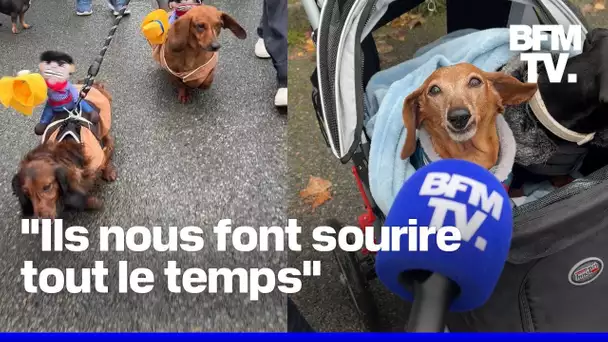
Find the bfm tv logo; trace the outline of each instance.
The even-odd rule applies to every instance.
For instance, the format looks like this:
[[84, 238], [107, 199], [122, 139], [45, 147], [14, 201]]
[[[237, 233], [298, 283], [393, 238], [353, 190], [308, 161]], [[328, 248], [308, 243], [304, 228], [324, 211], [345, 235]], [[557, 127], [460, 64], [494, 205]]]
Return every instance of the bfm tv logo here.
[[[536, 83], [538, 77], [537, 64], [542, 61], [545, 67], [550, 83], [561, 83], [569, 55], [568, 51], [582, 51], [582, 41], [583, 33], [581, 25], [570, 25], [567, 29], [561, 25], [512, 25], [509, 27], [510, 39], [510, 50], [522, 52], [520, 56], [521, 60], [527, 62], [528, 68], [528, 73], [526, 82]], [[555, 64], [551, 52], [542, 52], [541, 46], [543, 41], [550, 41], [550, 50], [555, 52], [561, 51], [557, 56], [557, 60]], [[577, 74], [567, 74], [567, 83], [577, 83]], [[534, 52], [526, 52], [530, 50]]]
[[[441, 172], [429, 172], [426, 177], [419, 192], [419, 196], [443, 196], [441, 197], [431, 197], [427, 206], [435, 208], [429, 226], [438, 229], [444, 227], [445, 219], [449, 212], [453, 213], [455, 220], [455, 226], [459, 229], [462, 240], [469, 242], [490, 214], [497, 222], [500, 218], [504, 202], [503, 198], [498, 192], [494, 191], [490, 194], [486, 185], [473, 179], [456, 174], [452, 174]], [[458, 192], [465, 192], [470, 191], [468, 200], [468, 204], [478, 208], [470, 219], [468, 219], [467, 204], [458, 202], [453, 200]], [[481, 251], [484, 251], [487, 245], [487, 240], [481, 236], [477, 236], [474, 242], [474, 246]]]

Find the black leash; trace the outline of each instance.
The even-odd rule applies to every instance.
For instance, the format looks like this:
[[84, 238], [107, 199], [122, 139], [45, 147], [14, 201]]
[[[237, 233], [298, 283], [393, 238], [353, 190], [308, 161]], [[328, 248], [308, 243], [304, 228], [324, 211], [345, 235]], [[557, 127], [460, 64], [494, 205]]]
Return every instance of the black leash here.
[[120, 22], [123, 17], [128, 4], [129, 4], [130, 0], [126, 0], [123, 6], [120, 10], [114, 21], [112, 28], [111, 28], [98, 57], [94, 60], [93, 64], [89, 67], [87, 75], [84, 82], [84, 85], [80, 92], [79, 97], [76, 103], [76, 109], [80, 114], [80, 109], [79, 111], [81, 101], [86, 97], [91, 88], [98, 73], [105, 54], [108, 49]]

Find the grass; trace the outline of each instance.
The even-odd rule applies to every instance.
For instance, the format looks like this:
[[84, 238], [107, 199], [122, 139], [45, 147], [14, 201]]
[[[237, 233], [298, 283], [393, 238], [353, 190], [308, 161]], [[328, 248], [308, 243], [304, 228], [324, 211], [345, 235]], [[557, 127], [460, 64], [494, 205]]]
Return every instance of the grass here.
[[[290, 47], [294, 47], [303, 46], [306, 42], [307, 38], [307, 34], [310, 28], [306, 15], [303, 9], [299, 6], [291, 6], [288, 10], [288, 44]], [[299, 4], [300, 0], [289, 0], [289, 5], [295, 4]]]

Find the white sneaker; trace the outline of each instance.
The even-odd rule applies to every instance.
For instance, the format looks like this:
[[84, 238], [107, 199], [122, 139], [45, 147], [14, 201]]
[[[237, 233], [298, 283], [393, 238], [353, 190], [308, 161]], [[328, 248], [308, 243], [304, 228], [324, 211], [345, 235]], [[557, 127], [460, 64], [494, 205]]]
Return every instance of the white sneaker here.
[[259, 58], [269, 58], [271, 57], [267, 50], [266, 49], [264, 42], [264, 40], [260, 38], [256, 43], [255, 46], [255, 55]]
[[284, 88], [279, 88], [275, 96], [275, 106], [279, 107], [283, 107], [288, 105], [288, 88], [286, 87]]

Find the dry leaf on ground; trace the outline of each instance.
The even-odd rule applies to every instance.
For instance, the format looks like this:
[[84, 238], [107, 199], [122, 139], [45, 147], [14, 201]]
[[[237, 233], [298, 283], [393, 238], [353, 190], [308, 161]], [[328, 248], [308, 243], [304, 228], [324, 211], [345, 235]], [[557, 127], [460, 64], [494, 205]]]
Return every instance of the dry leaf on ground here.
[[394, 39], [401, 41], [406, 41], [407, 31], [406, 29], [397, 29], [390, 33], [390, 37], [391, 37]]
[[300, 196], [306, 203], [311, 205], [313, 210], [326, 202], [332, 198], [331, 193], [331, 189], [332, 183], [329, 181], [319, 177], [310, 176], [308, 184], [306, 188], [300, 191]]
[[585, 15], [592, 13], [597, 13], [597, 12], [605, 10], [605, 0], [593, 0], [593, 4], [586, 4], [581, 7], [581, 12], [584, 16]]
[[414, 14], [406, 13], [391, 22], [390, 26], [393, 27], [409, 27], [407, 28], [412, 29], [415, 27], [424, 23], [425, 19], [419, 14]]
[[418, 16], [420, 17], [413, 18], [408, 24], [409, 29], [412, 29], [416, 27], [417, 26], [424, 24], [425, 20], [422, 16]]
[[379, 41], [376, 43], [377, 49], [377, 51], [382, 54], [385, 53], [391, 52], [393, 50], [393, 46], [384, 41]]
[[594, 0], [593, 2], [593, 6], [596, 11], [604, 10], [605, 8], [605, 0]]
[[316, 51], [316, 47], [312, 39], [308, 38], [306, 41], [305, 49], [309, 52], [314, 52]]

